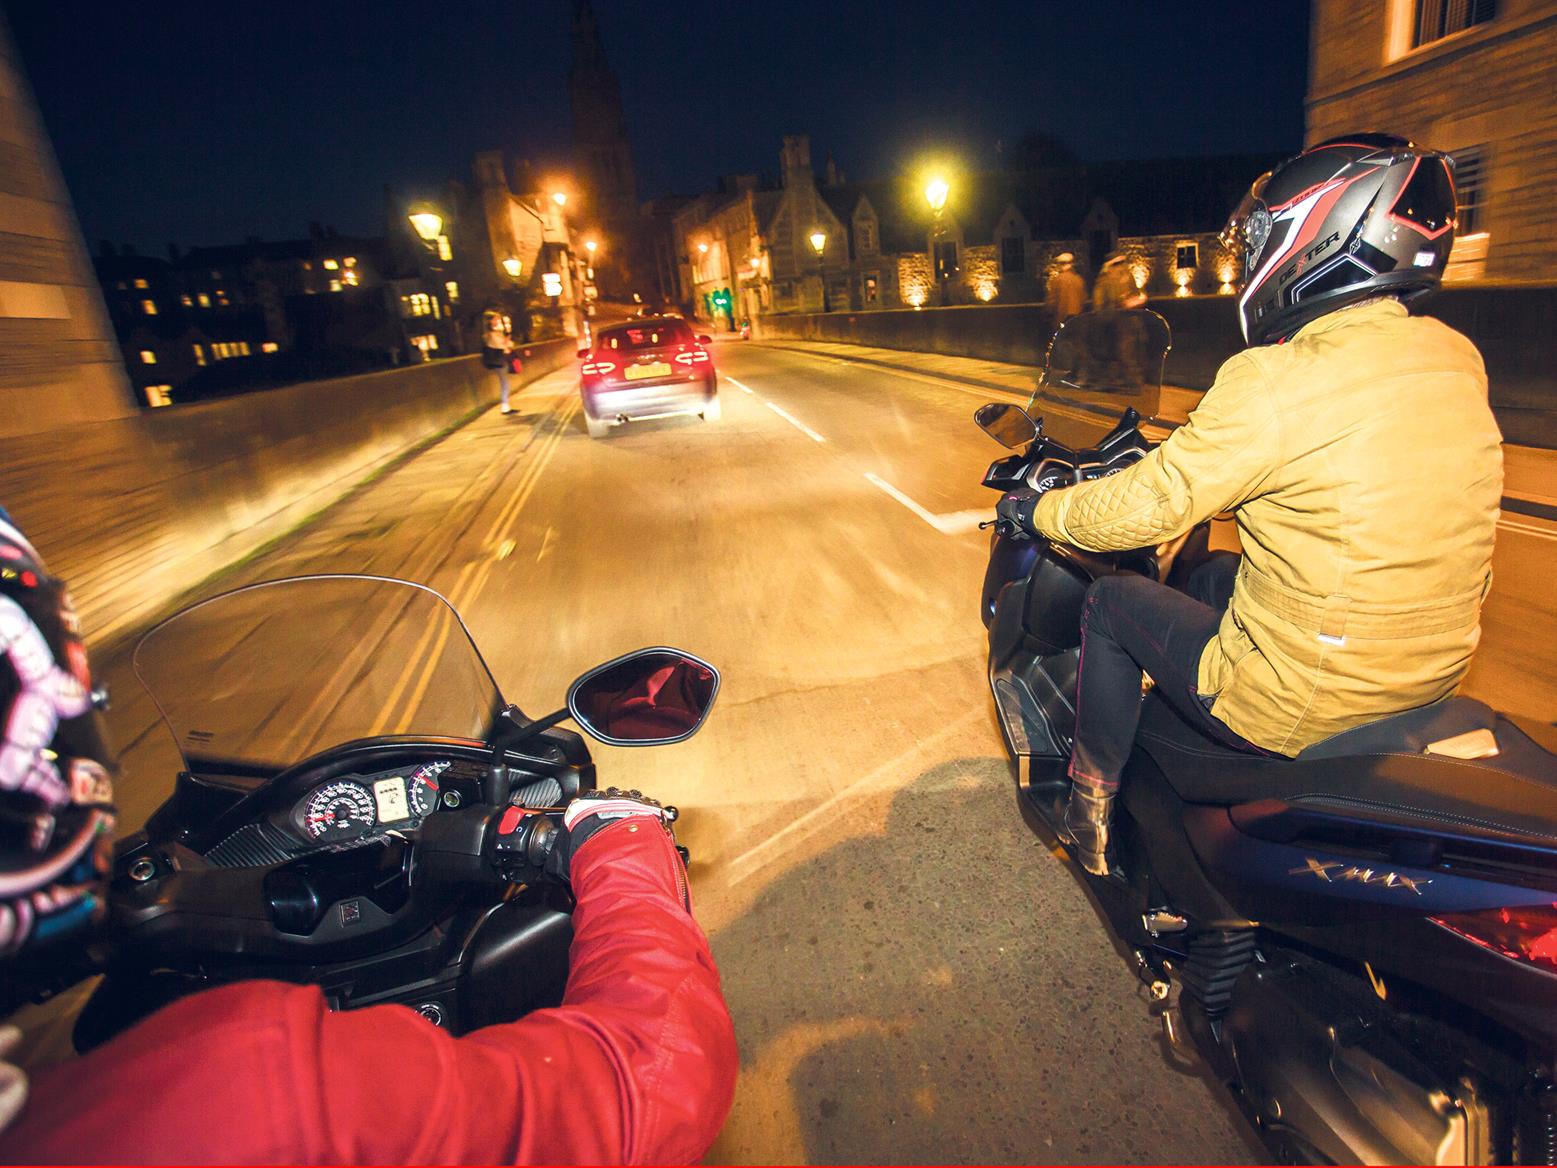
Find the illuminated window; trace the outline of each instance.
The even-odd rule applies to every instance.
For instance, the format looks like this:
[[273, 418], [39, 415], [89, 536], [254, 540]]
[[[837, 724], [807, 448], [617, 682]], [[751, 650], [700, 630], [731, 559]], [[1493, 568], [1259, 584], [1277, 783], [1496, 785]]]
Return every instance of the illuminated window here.
[[148, 298], [141, 300], [140, 305], [143, 313], [149, 316], [158, 314], [158, 309], [155, 301]]
[[1496, 0], [1417, 0], [1411, 47], [1416, 48], [1492, 20], [1496, 14]]
[[139, 351], [140, 361], [146, 365], [154, 365], [158, 362], [155, 352], [149, 349]]
[[203, 292], [198, 294], [198, 303], [201, 308], [211, 308], [211, 297], [206, 293]]
[[154, 408], [169, 406], [171, 402], [171, 384], [144, 386], [144, 392], [149, 406]]
[[342, 262], [343, 266], [349, 269], [355, 267], [357, 262], [356, 257], [346, 257]]
[[136, 278], [133, 282], [134, 288], [143, 290], [149, 287], [148, 281], [144, 278]]
[[210, 278], [214, 281], [218, 281], [222, 279], [222, 273], [218, 270], [210, 270]]
[[268, 354], [278, 352], [280, 346], [275, 342], [266, 341], [261, 344], [261, 351]]
[[355, 270], [347, 270], [342, 273], [342, 281], [346, 286], [357, 287], [360, 283], [360, 274]]
[[341, 292], [343, 285], [339, 279], [331, 279], [329, 283], [329, 290], [332, 292]]
[[1021, 274], [1025, 269], [1025, 242], [1020, 236], [1006, 236], [1001, 239], [1001, 274]]
[[453, 281], [446, 281], [445, 287], [450, 303], [458, 304], [459, 300], [459, 288], [457, 282]]
[[312, 271], [312, 265], [311, 261], [302, 261], [302, 267], [304, 271]]
[[1179, 244], [1176, 249], [1176, 262], [1175, 266], [1178, 270], [1198, 268], [1198, 244], [1192, 242]]
[[251, 356], [251, 349], [248, 342], [240, 342], [238, 346], [242, 356]]
[[443, 261], [448, 261], [452, 260], [452, 252], [449, 240], [446, 235], [439, 235], [437, 246], [439, 259]]
[[227, 295], [224, 290], [218, 289], [216, 293], [217, 303], [221, 306], [227, 306], [229, 302]]
[[1485, 146], [1476, 146], [1454, 151], [1451, 156], [1454, 162], [1454, 180], [1457, 208], [1457, 234], [1461, 236], [1472, 234], [1484, 229], [1486, 217], [1485, 206], [1486, 185], [1485, 180]]
[[197, 343], [192, 345], [193, 354], [197, 365], [202, 367], [207, 364], [207, 360], [204, 348], [201, 344]]
[[186, 307], [192, 307], [194, 303], [193, 299], [188, 293], [181, 295], [181, 303]]
[[402, 310], [402, 316], [416, 317], [432, 315], [434, 311], [430, 296], [424, 292], [401, 296]]
[[326, 270], [334, 271], [339, 269], [339, 264], [337, 260], [330, 258], [322, 261], [322, 267]]
[[430, 353], [438, 349], [438, 340], [435, 334], [423, 334], [411, 337], [411, 343], [425, 353]]

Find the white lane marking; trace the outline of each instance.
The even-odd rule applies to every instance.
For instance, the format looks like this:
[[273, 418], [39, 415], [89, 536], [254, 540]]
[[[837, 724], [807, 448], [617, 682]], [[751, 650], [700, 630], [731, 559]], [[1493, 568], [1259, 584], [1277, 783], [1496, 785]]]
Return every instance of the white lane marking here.
[[818, 443], [825, 443], [826, 439], [772, 401], [764, 401], [766, 406]]
[[755, 396], [755, 391], [737, 379], [725, 374], [725, 380], [736, 386], [744, 392], [749, 395]]
[[941, 514], [933, 513], [883, 479], [871, 472], [866, 472], [863, 477], [907, 508], [931, 526], [944, 534], [954, 535], [977, 529], [978, 525], [992, 517], [991, 512], [986, 510], [972, 510]]

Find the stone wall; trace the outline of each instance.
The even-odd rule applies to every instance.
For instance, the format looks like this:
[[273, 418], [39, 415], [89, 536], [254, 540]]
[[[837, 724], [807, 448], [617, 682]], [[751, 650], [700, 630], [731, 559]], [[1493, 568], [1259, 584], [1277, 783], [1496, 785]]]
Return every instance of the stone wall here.
[[[96, 644], [109, 641], [131, 630], [177, 595], [333, 502], [386, 462], [497, 400], [497, 378], [472, 356], [342, 379], [314, 382], [222, 400], [161, 409], [14, 438], [0, 437], [0, 498], [58, 574], [69, 582], [85, 627]], [[521, 385], [574, 361], [576, 341], [571, 338], [529, 346]]]
[[137, 408], [63, 181], [5, 21], [0, 12], [0, 437], [134, 414]]
[[1470, 266], [1470, 274], [1492, 279], [1549, 280], [1557, 263], [1557, 36], [1557, 0], [1500, 0], [1493, 20], [1415, 49], [1409, 49], [1410, 0], [1315, 0], [1311, 32], [1311, 80], [1307, 105], [1307, 138], [1310, 143], [1363, 128], [1389, 131], [1447, 152], [1482, 147], [1483, 205], [1475, 232], [1456, 243], [1456, 259], [1484, 252], [1484, 262]]

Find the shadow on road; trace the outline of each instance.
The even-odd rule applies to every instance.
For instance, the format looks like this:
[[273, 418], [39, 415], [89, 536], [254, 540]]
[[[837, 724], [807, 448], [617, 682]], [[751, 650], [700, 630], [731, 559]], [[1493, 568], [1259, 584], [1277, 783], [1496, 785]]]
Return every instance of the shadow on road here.
[[1214, 1087], [1167, 1067], [1135, 978], [1121, 963], [1076, 881], [1019, 822], [1006, 762], [976, 757], [938, 765], [892, 796], [884, 834], [845, 839], [775, 879], [746, 912], [712, 938], [741, 1045], [742, 1076], [732, 1117], [711, 1155], [714, 1160], [901, 1163], [1024, 1162], [1235, 1162], [1254, 1154]]

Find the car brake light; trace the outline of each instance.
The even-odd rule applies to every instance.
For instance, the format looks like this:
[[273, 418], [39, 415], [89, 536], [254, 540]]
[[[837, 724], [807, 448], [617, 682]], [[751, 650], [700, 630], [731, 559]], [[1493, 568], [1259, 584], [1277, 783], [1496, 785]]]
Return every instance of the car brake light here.
[[1433, 922], [1477, 944], [1511, 958], [1557, 972], [1557, 901], [1548, 906], [1522, 906], [1511, 908], [1498, 908], [1430, 917]]
[[678, 363], [688, 366], [699, 363], [706, 363], [710, 361], [708, 353], [702, 350], [693, 350], [695, 351], [678, 353], [673, 359]]
[[582, 367], [582, 373], [587, 376], [594, 376], [603, 375], [616, 371], [617, 365], [612, 361], [593, 361], [585, 363]]

